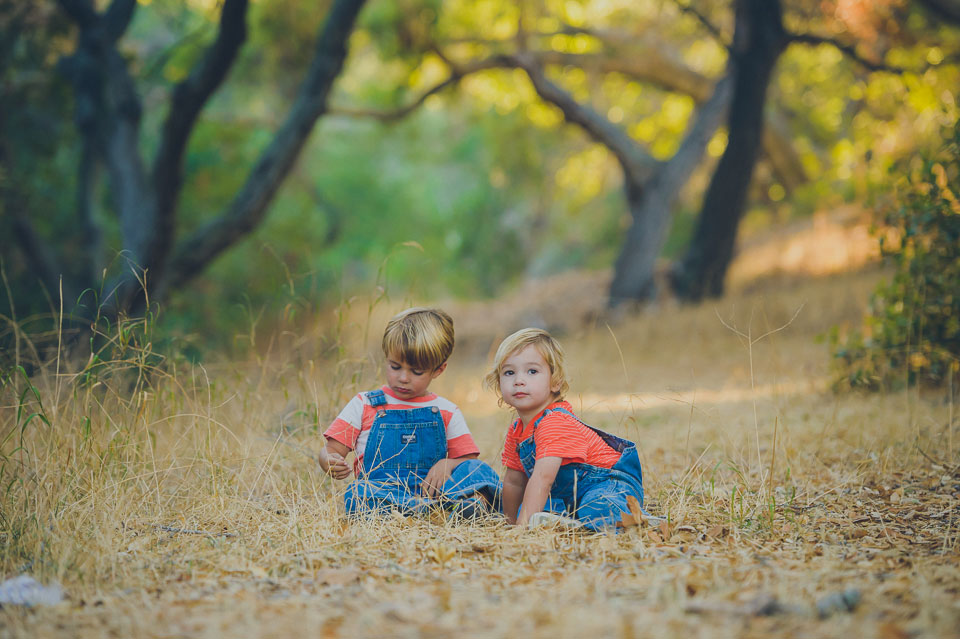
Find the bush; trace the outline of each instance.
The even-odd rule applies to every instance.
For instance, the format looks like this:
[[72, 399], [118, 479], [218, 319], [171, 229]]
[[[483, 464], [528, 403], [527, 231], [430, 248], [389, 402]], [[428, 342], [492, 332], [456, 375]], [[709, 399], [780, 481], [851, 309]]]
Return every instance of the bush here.
[[954, 132], [952, 139], [933, 158], [927, 159], [898, 186], [894, 207], [885, 215], [886, 230], [879, 236], [883, 258], [895, 268], [892, 280], [880, 284], [872, 296], [870, 311], [864, 320], [864, 327], [842, 338], [836, 326], [830, 335], [831, 349], [837, 369], [835, 388], [889, 389], [918, 383], [940, 385], [960, 369], [960, 185], [960, 132]]

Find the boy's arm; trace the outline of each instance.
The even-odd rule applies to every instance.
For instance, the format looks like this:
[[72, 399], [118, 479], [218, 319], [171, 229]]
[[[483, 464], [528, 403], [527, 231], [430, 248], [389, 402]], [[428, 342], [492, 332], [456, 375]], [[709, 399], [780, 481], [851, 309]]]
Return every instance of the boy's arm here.
[[522, 508], [517, 521], [517, 525], [526, 525], [532, 515], [543, 510], [552, 486], [562, 462], [562, 457], [543, 457], [536, 460], [533, 472], [523, 494]]
[[422, 484], [421, 490], [426, 496], [435, 497], [441, 493], [444, 485], [456, 467], [465, 460], [479, 458], [479, 453], [471, 453], [455, 458], [445, 458], [440, 460], [432, 466]]
[[527, 476], [522, 472], [511, 468], [507, 468], [503, 477], [502, 499], [503, 509], [508, 523], [513, 524], [517, 523], [517, 514], [524, 496], [525, 489], [528, 483]]
[[349, 477], [354, 473], [351, 467], [345, 460], [346, 455], [350, 452], [350, 449], [342, 443], [331, 438], [326, 438], [326, 443], [325, 447], [321, 449], [318, 455], [318, 461], [321, 468], [332, 476], [337, 479], [344, 479]]

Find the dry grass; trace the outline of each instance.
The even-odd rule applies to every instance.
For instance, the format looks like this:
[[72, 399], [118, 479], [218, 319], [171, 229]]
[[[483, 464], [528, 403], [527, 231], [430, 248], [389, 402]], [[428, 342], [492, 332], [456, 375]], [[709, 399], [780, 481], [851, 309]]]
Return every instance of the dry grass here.
[[[2, 575], [26, 573], [62, 583], [70, 599], [53, 609], [0, 609], [0, 636], [292, 636], [347, 637], [388, 636], [697, 637], [782, 635], [828, 637], [959, 636], [958, 518], [960, 436], [953, 407], [942, 392], [834, 396], [826, 392], [827, 352], [812, 339], [835, 323], [855, 320], [877, 275], [867, 273], [786, 286], [751, 287], [714, 306], [679, 308], [668, 305], [610, 326], [596, 318], [570, 325], [562, 339], [569, 353], [574, 403], [592, 423], [640, 442], [649, 510], [670, 520], [658, 528], [631, 528], [618, 536], [510, 528], [494, 520], [474, 523], [391, 518], [350, 524], [342, 517], [341, 485], [321, 476], [308, 453], [319, 445], [318, 422], [324, 426], [352, 393], [375, 383], [376, 371], [364, 342], [400, 304], [354, 304], [338, 321], [291, 336], [258, 336], [263, 352], [246, 363], [171, 366], [143, 377], [117, 376], [85, 384], [54, 363], [31, 377], [36, 396], [20, 377], [3, 387], [0, 432], [11, 435], [2, 448]], [[500, 317], [495, 310], [451, 305], [464, 346], [434, 388], [462, 406], [486, 459], [496, 466], [508, 416], [479, 385], [492, 341], [526, 321], [521, 314]], [[851, 587], [862, 593], [858, 608], [819, 619], [816, 601]]]

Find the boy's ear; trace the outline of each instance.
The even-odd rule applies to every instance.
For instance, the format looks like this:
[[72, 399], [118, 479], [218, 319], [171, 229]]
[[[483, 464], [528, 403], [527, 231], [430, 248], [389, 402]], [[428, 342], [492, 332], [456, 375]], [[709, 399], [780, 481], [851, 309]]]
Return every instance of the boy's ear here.
[[434, 370], [430, 379], [434, 379], [440, 375], [445, 370], [447, 366], [447, 362], [446, 361]]

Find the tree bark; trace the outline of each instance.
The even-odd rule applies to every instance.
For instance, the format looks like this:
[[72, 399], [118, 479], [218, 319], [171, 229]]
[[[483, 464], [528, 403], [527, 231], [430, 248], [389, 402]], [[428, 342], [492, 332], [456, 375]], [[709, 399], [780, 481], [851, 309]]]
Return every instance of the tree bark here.
[[782, 24], [782, 14], [779, 0], [736, 0], [735, 35], [731, 54], [734, 58], [734, 93], [728, 120], [728, 143], [709, 184], [691, 243], [684, 257], [671, 274], [671, 282], [678, 297], [688, 302], [722, 295], [725, 274], [732, 258], [738, 226], [745, 207], [747, 191], [756, 161], [762, 135], [767, 88], [777, 61], [789, 42]]
[[615, 264], [608, 302], [610, 307], [615, 307], [627, 301], [649, 301], [657, 294], [654, 277], [656, 261], [663, 246], [673, 205], [677, 195], [702, 160], [705, 148], [714, 133], [726, 116], [730, 103], [732, 78], [727, 76], [718, 83], [710, 100], [700, 108], [678, 151], [643, 188], [636, 184], [627, 184], [627, 195], [632, 221]]

